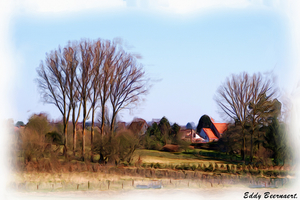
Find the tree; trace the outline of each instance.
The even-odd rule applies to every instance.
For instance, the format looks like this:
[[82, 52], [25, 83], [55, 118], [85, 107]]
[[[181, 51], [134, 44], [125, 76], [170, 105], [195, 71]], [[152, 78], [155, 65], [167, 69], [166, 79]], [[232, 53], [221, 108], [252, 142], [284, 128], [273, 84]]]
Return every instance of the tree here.
[[79, 44], [81, 54], [81, 58], [79, 66], [80, 74], [78, 79], [77, 80], [79, 88], [79, 92], [82, 102], [83, 111], [82, 120], [82, 158], [84, 161], [85, 147], [85, 135], [86, 121], [92, 108], [92, 106], [91, 105], [88, 109], [88, 101], [91, 94], [92, 83], [91, 80], [92, 74], [92, 70], [93, 54], [91, 44], [89, 41], [84, 40]]
[[[170, 133], [170, 137], [172, 141], [173, 144], [178, 144], [178, 141], [177, 141], [180, 129], [180, 126], [176, 123], [174, 123], [171, 127]], [[180, 139], [181, 141], [181, 138]]]
[[100, 69], [99, 84], [98, 89], [99, 87], [99, 93], [101, 108], [101, 133], [103, 136], [104, 132], [104, 127], [106, 120], [106, 103], [109, 98], [110, 94], [110, 85], [112, 82], [112, 78], [114, 70], [114, 58], [116, 50], [116, 48], [114, 44], [109, 41], [106, 41], [105, 46], [105, 59], [103, 65]]
[[272, 157], [274, 160], [274, 162], [277, 166], [281, 161], [284, 165], [284, 162], [289, 152], [288, 151], [287, 137], [285, 128], [284, 124], [279, 122], [279, 120], [275, 117], [273, 118], [272, 119], [272, 123], [268, 126], [264, 128], [266, 133], [264, 137], [265, 139], [263, 146], [268, 149], [270, 149], [273, 153]]
[[23, 121], [16, 121], [18, 122], [14, 125], [18, 127], [23, 126], [25, 125]]
[[51, 129], [49, 124], [47, 115], [43, 113], [39, 113], [41, 114], [35, 114], [30, 117], [26, 126], [26, 128], [32, 129], [30, 130], [35, 132], [40, 135], [45, 136], [45, 134], [49, 132], [50, 130]]
[[186, 129], [194, 129], [194, 125], [193, 122], [188, 122], [186, 125]]
[[216, 102], [226, 115], [241, 125], [242, 129], [242, 149], [241, 151], [243, 160], [245, 160], [245, 148], [246, 150], [245, 132], [244, 132], [247, 121], [248, 115], [248, 107], [252, 97], [251, 89], [250, 84], [250, 76], [245, 72], [239, 75], [232, 75], [230, 79], [228, 77], [225, 83], [221, 85], [217, 92]]
[[[251, 133], [251, 138], [250, 157], [251, 163], [253, 160], [253, 138], [255, 134], [259, 129], [262, 125], [262, 123], [265, 123], [268, 119], [268, 118], [274, 116], [272, 115], [277, 114], [273, 112], [278, 112], [278, 110], [276, 110], [276, 106], [278, 105], [275, 101], [271, 101], [275, 93], [275, 91], [272, 87], [272, 83], [270, 79], [266, 78], [264, 78], [259, 72], [258, 74], [254, 74], [251, 78], [250, 85], [251, 99], [248, 106], [249, 110], [249, 119], [251, 128], [250, 135]], [[279, 109], [279, 113], [280, 111], [280, 107]]]
[[67, 63], [64, 58], [61, 54], [61, 49], [53, 51], [49, 54], [46, 54], [45, 64], [42, 60], [39, 68], [37, 70], [38, 76], [37, 81], [38, 87], [42, 97], [44, 103], [54, 104], [59, 110], [63, 117], [64, 146], [64, 151], [66, 156], [67, 148], [67, 128], [71, 110], [71, 105], [68, 99], [67, 68], [66, 70], [66, 65], [62, 65], [63, 62]]
[[231, 154], [235, 154], [239, 152], [240, 151], [242, 146], [242, 142], [241, 127], [234, 124], [230, 124], [227, 129], [222, 135], [222, 137], [218, 140], [218, 144], [221, 151]]
[[199, 120], [197, 127], [197, 133], [200, 133], [201, 129], [204, 128], [210, 128], [212, 124], [210, 117], [207, 115], [203, 115]]
[[137, 104], [140, 100], [142, 95], [144, 95], [147, 91], [145, 76], [145, 72], [143, 70], [142, 66], [137, 64], [136, 57], [130, 54], [123, 51], [124, 50], [119, 50], [116, 54], [115, 59], [115, 63], [113, 75], [112, 80], [110, 87], [110, 99], [112, 107], [111, 128], [113, 132], [115, 123], [116, 117], [119, 111], [126, 108], [129, 109], [133, 107], [129, 107]]
[[78, 47], [75, 42], [72, 46], [70, 42], [69, 43], [65, 48], [64, 47], [63, 54], [64, 59], [62, 63], [62, 64], [66, 70], [66, 79], [68, 88], [67, 95], [67, 96], [69, 100], [69, 104], [71, 105], [72, 115], [73, 137], [73, 153], [75, 156], [77, 135], [76, 128], [80, 114], [81, 106], [82, 102], [81, 97], [79, 94], [77, 78], [77, 72], [79, 63], [78, 58]]
[[169, 122], [167, 118], [165, 117], [163, 117], [160, 121], [158, 127], [160, 131], [162, 139], [162, 141], [164, 145], [168, 143], [167, 142], [169, 139], [170, 129], [171, 127]]
[[97, 104], [99, 99], [101, 83], [100, 70], [103, 65], [104, 60], [105, 56], [105, 52], [104, 43], [100, 40], [98, 40], [93, 46], [93, 52], [94, 56], [93, 63], [92, 82], [92, 95], [89, 96], [92, 107], [92, 113], [91, 142], [91, 149], [93, 149], [94, 137], [94, 127], [95, 115], [96, 109], [98, 105]]

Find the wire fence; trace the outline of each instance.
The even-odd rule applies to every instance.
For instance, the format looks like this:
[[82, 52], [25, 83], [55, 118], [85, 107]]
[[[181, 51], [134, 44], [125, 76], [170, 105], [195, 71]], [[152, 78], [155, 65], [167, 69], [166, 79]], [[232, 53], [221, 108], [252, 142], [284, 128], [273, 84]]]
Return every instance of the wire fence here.
[[12, 182], [10, 183], [9, 187], [21, 191], [41, 191], [45, 192], [58, 191], [77, 191], [98, 190], [102, 191], [107, 190], [123, 190], [147, 188], [153, 188], [153, 183], [160, 188], [199, 188], [224, 187], [230, 187], [240, 185], [248, 187], [270, 187], [275, 188], [284, 186], [291, 181], [287, 178], [273, 178], [259, 177], [245, 176], [223, 175], [217, 175], [201, 174], [199, 177], [187, 179], [183, 178], [178, 179], [168, 178], [152, 178], [130, 177], [114, 177], [114, 179], [110, 179], [109, 176], [101, 179], [93, 178], [89, 178], [74, 180], [62, 177], [53, 181], [50, 181], [46, 179], [24, 181]]

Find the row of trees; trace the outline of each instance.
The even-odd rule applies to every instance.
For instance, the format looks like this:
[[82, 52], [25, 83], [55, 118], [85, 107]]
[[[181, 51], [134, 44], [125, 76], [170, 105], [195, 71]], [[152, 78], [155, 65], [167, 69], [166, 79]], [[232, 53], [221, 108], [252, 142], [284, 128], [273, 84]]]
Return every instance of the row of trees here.
[[[38, 74], [37, 83], [44, 102], [55, 105], [59, 110], [62, 115], [64, 138], [64, 149], [66, 156], [67, 148], [67, 132], [69, 119], [71, 117], [73, 129], [73, 151], [75, 156], [76, 140], [76, 128], [80, 115], [82, 116], [82, 128], [83, 132], [82, 157], [84, 160], [85, 146], [85, 138], [86, 120], [91, 116], [92, 121], [91, 140], [91, 148], [93, 148], [94, 138], [95, 115], [99, 107], [101, 115], [100, 124], [101, 136], [114, 131], [118, 113], [125, 108], [130, 108], [141, 100], [142, 95], [146, 94], [147, 90], [147, 80], [142, 65], [137, 62], [138, 56], [125, 52], [122, 48], [122, 44], [120, 40], [111, 41], [98, 39], [94, 41], [86, 40], [70, 42], [63, 48], [59, 48], [47, 54], [44, 62], [42, 61], [37, 71]], [[110, 130], [106, 132], [104, 128], [108, 121], [110, 124]], [[109, 108], [111, 111], [111, 116], [107, 118]]]
[[[234, 121], [234, 125], [229, 126], [227, 133], [223, 137], [221, 141], [226, 143], [231, 152], [238, 147], [241, 153], [242, 159], [245, 160], [246, 150], [249, 149], [250, 153], [250, 161], [253, 162], [254, 151], [259, 152], [261, 148], [261, 145], [271, 150], [275, 155], [277, 161], [279, 157], [278, 151], [283, 151], [286, 145], [285, 131], [283, 125], [284, 124], [279, 121], [281, 113], [281, 103], [276, 98], [276, 90], [271, 79], [260, 74], [254, 74], [251, 76], [245, 72], [239, 75], [233, 75], [229, 78], [226, 81], [219, 89], [217, 93], [216, 101], [224, 113]], [[250, 144], [250, 148], [246, 147]]]
[[159, 123], [154, 122], [148, 129], [145, 134], [142, 141], [143, 143], [144, 148], [149, 149], [161, 150], [162, 149], [164, 145], [169, 144], [179, 145], [180, 147], [185, 148], [189, 145], [189, 143], [181, 138], [183, 135], [180, 134], [180, 127], [176, 122], [172, 125], [171, 125], [166, 117], [163, 117], [159, 122]]

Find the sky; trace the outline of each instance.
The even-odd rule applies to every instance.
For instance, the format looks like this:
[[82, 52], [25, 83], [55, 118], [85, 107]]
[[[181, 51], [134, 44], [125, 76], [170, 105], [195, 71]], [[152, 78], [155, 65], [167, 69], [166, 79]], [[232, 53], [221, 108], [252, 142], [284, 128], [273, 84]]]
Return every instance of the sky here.
[[139, 117], [149, 121], [166, 117], [171, 121], [183, 125], [193, 121], [196, 125], [202, 115], [207, 114], [218, 122], [225, 122], [214, 99], [217, 90], [231, 74], [238, 74], [245, 71], [250, 74], [257, 73], [273, 73], [277, 78], [277, 87], [280, 94], [279, 98], [283, 100], [289, 99], [291, 132], [296, 133], [295, 139], [299, 144], [300, 82], [299, 54], [300, 46], [299, 2], [295, 0], [286, 1], [280, 0], [213, 0], [209, 1], [199, 0], [143, 0], [113, 0], [107, 1], [85, 0], [66, 0], [62, 2], [58, 0], [17, 0], [13, 1], [4, 0], [0, 1], [0, 32], [0, 66], [1, 120], [11, 118], [16, 122], [21, 121], [26, 122], [33, 113], [47, 112], [50, 118], [56, 120], [61, 118], [60, 114], [55, 106], [44, 104], [41, 100], [35, 80], [37, 76], [36, 70], [41, 62], [49, 52], [65, 45], [70, 41], [84, 39], [107, 39], [122, 38], [128, 51], [138, 53], [143, 56], [139, 62], [143, 64], [147, 75], [152, 81], [149, 93], [135, 110], [121, 112], [120, 120], [129, 122], [135, 117]]
[[238, 74], [245, 71], [250, 74], [272, 72], [278, 79], [278, 89], [289, 88], [289, 78], [293, 65], [292, 60], [290, 30], [288, 16], [281, 10], [282, 2], [273, 3], [269, 1], [258, 2], [252, 1], [213, 1], [209, 3], [205, 1], [155, 1], [119, 1], [88, 1], [84, 4], [80, 1], [66, 1], [60, 5], [55, 1], [16, 1], [13, 6], [10, 18], [9, 31], [9, 45], [14, 66], [11, 71], [13, 79], [12, 83], [9, 87], [11, 112], [6, 116], [15, 122], [20, 121], [26, 122], [32, 114], [43, 112], [49, 114], [50, 119], [58, 120], [62, 117], [55, 105], [48, 105], [43, 103], [38, 92], [35, 80], [37, 76], [36, 70], [49, 52], [65, 45], [70, 41], [85, 39], [107, 39], [122, 38], [128, 51], [138, 53], [143, 57], [139, 62], [143, 64], [147, 77], [152, 80], [148, 94], [136, 109], [120, 113], [119, 119], [128, 123], [135, 117], [139, 117], [149, 121], [166, 117], [171, 121], [184, 125], [192, 121], [196, 124], [201, 116], [207, 114], [220, 123], [225, 121], [214, 99], [218, 88], [230, 74]]

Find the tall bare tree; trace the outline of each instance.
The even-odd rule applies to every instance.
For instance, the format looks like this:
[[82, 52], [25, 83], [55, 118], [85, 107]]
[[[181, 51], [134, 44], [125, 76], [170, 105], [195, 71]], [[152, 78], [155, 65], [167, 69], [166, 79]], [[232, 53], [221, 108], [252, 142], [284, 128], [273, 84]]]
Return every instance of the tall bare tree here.
[[79, 63], [77, 53], [78, 55], [78, 48], [76, 44], [71, 45], [70, 43], [64, 49], [63, 53], [64, 61], [66, 62], [62, 62], [66, 69], [66, 75], [67, 79], [68, 91], [67, 96], [68, 96], [72, 111], [72, 115], [73, 135], [73, 154], [75, 155], [76, 148], [77, 134], [76, 128], [80, 114], [81, 106], [82, 103], [81, 98], [78, 91], [78, 84], [76, 80], [77, 76], [78, 65]]
[[84, 161], [85, 149], [85, 131], [86, 121], [88, 117], [92, 107], [88, 108], [88, 103], [89, 97], [91, 93], [92, 84], [91, 80], [92, 74], [92, 64], [93, 54], [91, 44], [88, 40], [83, 40], [79, 45], [80, 50], [79, 48], [81, 58], [79, 66], [79, 69], [80, 73], [78, 78], [77, 79], [78, 86], [79, 90], [79, 94], [82, 101], [83, 113], [82, 118], [82, 141], [83, 139], [82, 146], [82, 158]]
[[68, 98], [67, 70], [66, 65], [62, 64], [67, 62], [64, 59], [61, 54], [61, 49], [53, 51], [49, 54], [46, 55], [45, 63], [41, 62], [40, 66], [37, 70], [38, 75], [37, 82], [40, 92], [44, 102], [55, 105], [59, 110], [63, 117], [64, 146], [64, 154], [67, 155], [67, 130], [69, 118], [71, 110], [71, 105]]
[[127, 108], [133, 108], [129, 106], [134, 105], [140, 101], [142, 96], [148, 91], [147, 85], [147, 81], [145, 78], [145, 73], [143, 70], [142, 66], [137, 64], [135, 57], [129, 54], [122, 51], [118, 54], [114, 69], [113, 80], [110, 85], [110, 100], [112, 108], [111, 125], [111, 131], [113, 131], [115, 125], [116, 117], [120, 110]]
[[245, 125], [246, 125], [249, 113], [248, 107], [252, 97], [252, 93], [250, 85], [250, 76], [245, 72], [239, 75], [232, 75], [230, 79], [228, 77], [224, 84], [218, 89], [217, 93], [216, 102], [225, 113], [231, 118], [240, 124], [242, 129], [242, 148], [241, 152], [243, 160], [245, 160], [245, 152], [246, 146], [245, 148], [246, 143], [245, 138]]
[[100, 79], [99, 84], [99, 92], [101, 111], [101, 133], [103, 136], [104, 132], [104, 128], [106, 115], [106, 103], [109, 98], [110, 94], [110, 85], [112, 82], [112, 78], [114, 70], [115, 60], [117, 48], [116, 44], [106, 40], [105, 45], [105, 59], [103, 63], [103, 65], [100, 70], [100, 74], [99, 79]]
[[[91, 79], [92, 83], [91, 94], [89, 97], [90, 103], [91, 101], [92, 115], [91, 134], [91, 149], [93, 149], [94, 137], [95, 117], [96, 110], [98, 106], [98, 102], [100, 94], [101, 82], [101, 78], [102, 78], [100, 73], [103, 66], [104, 61], [105, 57], [105, 49], [104, 42], [99, 39], [94, 43], [92, 48], [94, 56], [93, 55], [92, 70], [92, 77]], [[91, 160], [93, 160], [92, 150], [91, 152]]]

